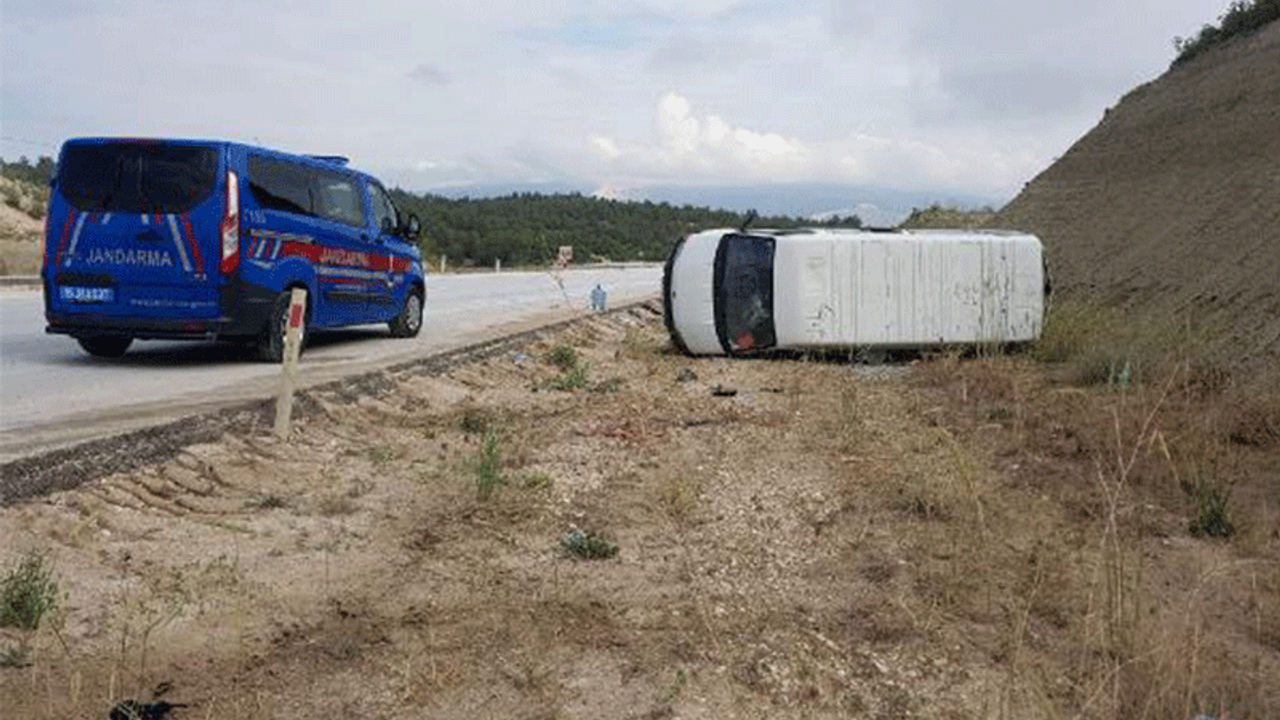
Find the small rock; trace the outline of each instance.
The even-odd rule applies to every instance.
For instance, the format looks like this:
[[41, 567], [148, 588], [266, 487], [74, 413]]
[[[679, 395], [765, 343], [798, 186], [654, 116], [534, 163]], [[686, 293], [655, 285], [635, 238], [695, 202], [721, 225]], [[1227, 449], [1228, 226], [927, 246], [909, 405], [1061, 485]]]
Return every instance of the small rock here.
[[728, 387], [717, 384], [712, 388], [711, 392], [713, 396], [722, 397], [731, 397], [736, 396], [738, 392], [736, 388]]
[[697, 380], [697, 376], [695, 372], [689, 368], [683, 368], [676, 374], [676, 381], [681, 383], [695, 381]]

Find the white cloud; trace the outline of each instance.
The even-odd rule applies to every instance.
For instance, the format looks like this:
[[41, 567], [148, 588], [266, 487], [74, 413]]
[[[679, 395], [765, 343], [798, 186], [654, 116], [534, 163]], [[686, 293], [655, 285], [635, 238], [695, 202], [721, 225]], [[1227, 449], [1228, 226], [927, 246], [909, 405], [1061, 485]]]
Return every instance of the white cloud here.
[[659, 98], [654, 109], [654, 133], [650, 139], [591, 137], [590, 149], [614, 185], [629, 183], [637, 188], [649, 184], [755, 184], [773, 182], [805, 182], [842, 183], [891, 187], [932, 187], [940, 189], [995, 193], [1021, 181], [1037, 169], [1035, 157], [1010, 155], [998, 147], [959, 147], [938, 145], [911, 139], [854, 133], [832, 140], [808, 141], [736, 125], [717, 115], [699, 112], [683, 95], [670, 91]]
[[1031, 13], [1023, 0], [906, 0], [889, 4], [867, 0], [643, 0], [623, 6], [598, 0], [425, 0], [407, 4], [398, 0], [168, 0], [5, 0], [0, 45], [1, 156], [52, 154], [65, 137], [93, 134], [221, 136], [307, 152], [339, 153], [414, 190], [445, 184], [571, 180], [581, 186], [819, 181], [996, 192], [1007, 196], [1061, 153], [1125, 92], [1162, 71], [1172, 57], [1171, 37], [1192, 34], [1222, 11], [1223, 0], [1039, 0]]
[[779, 179], [780, 174], [792, 174], [793, 169], [801, 167], [809, 152], [800, 141], [787, 139], [776, 133], [766, 133], [735, 126], [716, 115], [698, 115], [684, 96], [668, 91], [658, 99], [654, 114], [654, 136], [651, 142], [594, 136], [589, 144], [596, 157], [608, 164], [611, 172], [633, 176], [640, 181], [731, 181]]

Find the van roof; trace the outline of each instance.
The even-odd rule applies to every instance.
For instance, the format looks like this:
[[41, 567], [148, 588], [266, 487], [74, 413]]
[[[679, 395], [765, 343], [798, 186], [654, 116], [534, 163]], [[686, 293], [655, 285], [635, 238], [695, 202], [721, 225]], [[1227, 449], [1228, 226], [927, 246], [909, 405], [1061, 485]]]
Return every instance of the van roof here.
[[67, 139], [64, 144], [96, 144], [119, 143], [159, 144], [223, 146], [235, 146], [273, 155], [324, 163], [349, 169], [355, 172], [363, 172], [349, 167], [350, 159], [343, 155], [298, 153], [237, 141], [200, 138], [133, 137], [129, 136], [88, 136]]
[[[943, 229], [847, 228], [802, 227], [781, 229], [750, 228], [741, 234], [778, 238], [794, 238], [804, 240], [829, 240], [881, 238], [894, 236], [941, 240], [946, 239], [966, 239], [980, 237], [1034, 238], [1030, 233], [1006, 229]], [[705, 231], [710, 234], [739, 234], [741, 230], [730, 228]]]

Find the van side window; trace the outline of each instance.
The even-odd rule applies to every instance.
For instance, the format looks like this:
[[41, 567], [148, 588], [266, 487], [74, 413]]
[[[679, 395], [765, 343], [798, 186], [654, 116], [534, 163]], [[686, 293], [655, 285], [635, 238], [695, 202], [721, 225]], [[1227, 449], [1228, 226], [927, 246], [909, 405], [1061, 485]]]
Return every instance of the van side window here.
[[370, 182], [368, 186], [373, 207], [374, 225], [381, 231], [384, 226], [384, 221], [390, 221], [390, 232], [394, 233], [399, 226], [396, 209], [386, 192], [380, 185]]
[[274, 210], [310, 216], [315, 215], [311, 191], [310, 172], [306, 167], [280, 160], [250, 155], [248, 164], [249, 170], [249, 188], [258, 204], [264, 209]]
[[365, 226], [364, 207], [359, 189], [351, 179], [340, 173], [321, 170], [316, 173], [317, 189], [317, 209], [320, 217], [355, 226]]

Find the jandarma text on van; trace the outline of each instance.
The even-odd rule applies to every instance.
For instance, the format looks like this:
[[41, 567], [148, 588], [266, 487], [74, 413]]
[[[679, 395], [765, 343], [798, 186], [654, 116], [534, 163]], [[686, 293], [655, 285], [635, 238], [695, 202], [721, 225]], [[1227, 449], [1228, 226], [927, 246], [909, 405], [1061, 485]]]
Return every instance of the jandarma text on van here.
[[160, 267], [173, 266], [174, 262], [169, 252], [159, 250], [114, 249], [93, 248], [86, 259], [87, 264], [112, 265], [127, 265], [153, 267]]

